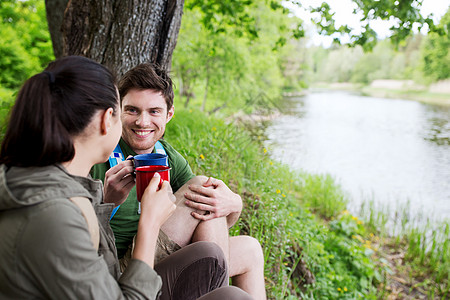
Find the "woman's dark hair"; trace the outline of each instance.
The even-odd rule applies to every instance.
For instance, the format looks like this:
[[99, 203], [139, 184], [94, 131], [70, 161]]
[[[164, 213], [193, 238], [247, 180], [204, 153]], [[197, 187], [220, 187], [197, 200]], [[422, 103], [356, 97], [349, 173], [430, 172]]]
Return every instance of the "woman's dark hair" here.
[[121, 101], [131, 89], [144, 90], [153, 90], [161, 93], [165, 100], [168, 112], [173, 105], [174, 97], [173, 84], [168, 72], [155, 63], [143, 63], [126, 72], [120, 80], [118, 87]]
[[12, 110], [7, 130], [0, 151], [0, 163], [10, 166], [28, 167], [33, 166], [44, 166], [69, 161], [74, 157], [75, 151], [72, 138], [83, 132], [97, 111], [112, 108], [117, 113], [118, 99], [114, 76], [107, 68], [88, 58], [77, 56], [67, 56], [51, 62], [43, 72], [35, 75], [26, 81], [18, 94], [16, 102]]

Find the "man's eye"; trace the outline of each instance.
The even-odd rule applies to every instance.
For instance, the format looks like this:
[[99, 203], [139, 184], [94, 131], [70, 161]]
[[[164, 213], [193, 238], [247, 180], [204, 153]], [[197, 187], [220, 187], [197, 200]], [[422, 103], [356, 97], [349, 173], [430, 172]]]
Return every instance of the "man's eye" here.
[[158, 114], [159, 112], [159, 110], [151, 110], [151, 113], [154, 114]]
[[137, 110], [133, 108], [128, 108], [126, 111], [130, 113], [137, 113]]

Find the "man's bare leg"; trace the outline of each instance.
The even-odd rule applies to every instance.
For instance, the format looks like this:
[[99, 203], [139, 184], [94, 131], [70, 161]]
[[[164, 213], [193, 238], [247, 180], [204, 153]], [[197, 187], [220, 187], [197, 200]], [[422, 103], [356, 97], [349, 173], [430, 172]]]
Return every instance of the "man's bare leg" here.
[[229, 267], [233, 285], [237, 286], [251, 295], [255, 300], [266, 299], [265, 283], [264, 278], [264, 257], [260, 243], [252, 237], [248, 236], [236, 236], [234, 237], [230, 237], [229, 242], [230, 256]]
[[222, 250], [224, 252], [227, 263], [229, 264], [230, 259], [229, 240], [229, 235], [227, 225], [227, 221], [225, 217], [222, 217], [200, 222], [195, 231], [192, 238], [192, 242], [203, 241], [213, 242], [217, 244]]
[[233, 285], [239, 287], [250, 294], [257, 299], [266, 299], [264, 276], [264, 259], [261, 247], [257, 240], [248, 236], [229, 237], [227, 223], [225, 217], [212, 219], [207, 221], [201, 221], [192, 217], [192, 208], [187, 207], [184, 203], [187, 199], [183, 196], [186, 192], [190, 192], [188, 185], [193, 184], [202, 185], [208, 178], [204, 176], [197, 176], [190, 180], [175, 193], [177, 208], [170, 218], [164, 223], [161, 229], [175, 242], [182, 247], [196, 241], [208, 241], [217, 243], [220, 246], [224, 253], [230, 268], [230, 277], [232, 277]]

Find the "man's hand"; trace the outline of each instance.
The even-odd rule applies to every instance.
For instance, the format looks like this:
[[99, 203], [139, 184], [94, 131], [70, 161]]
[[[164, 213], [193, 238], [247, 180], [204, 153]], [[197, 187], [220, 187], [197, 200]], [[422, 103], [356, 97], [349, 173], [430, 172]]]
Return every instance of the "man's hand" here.
[[122, 204], [127, 198], [129, 193], [135, 184], [135, 180], [132, 175], [133, 169], [133, 164], [131, 160], [126, 160], [121, 162], [117, 165], [111, 168], [105, 173], [104, 188], [104, 203], [113, 203], [117, 206]]
[[209, 177], [207, 181], [202, 186], [198, 185], [190, 185], [189, 188], [193, 193], [185, 193], [185, 198], [188, 199], [185, 203], [187, 207], [206, 212], [203, 214], [193, 211], [191, 215], [197, 219], [205, 221], [221, 217], [227, 217], [228, 226], [231, 227], [238, 219], [242, 209], [242, 201], [241, 197], [230, 190], [225, 183], [220, 180]]

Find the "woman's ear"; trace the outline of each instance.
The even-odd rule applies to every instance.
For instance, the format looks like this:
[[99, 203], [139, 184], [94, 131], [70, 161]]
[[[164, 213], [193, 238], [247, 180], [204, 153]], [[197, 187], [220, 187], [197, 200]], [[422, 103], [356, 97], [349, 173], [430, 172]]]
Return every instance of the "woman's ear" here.
[[101, 132], [103, 135], [106, 135], [109, 131], [112, 126], [113, 122], [113, 112], [114, 112], [113, 108], [109, 108], [106, 110], [102, 112], [104, 113], [101, 113], [101, 122], [100, 126]]

